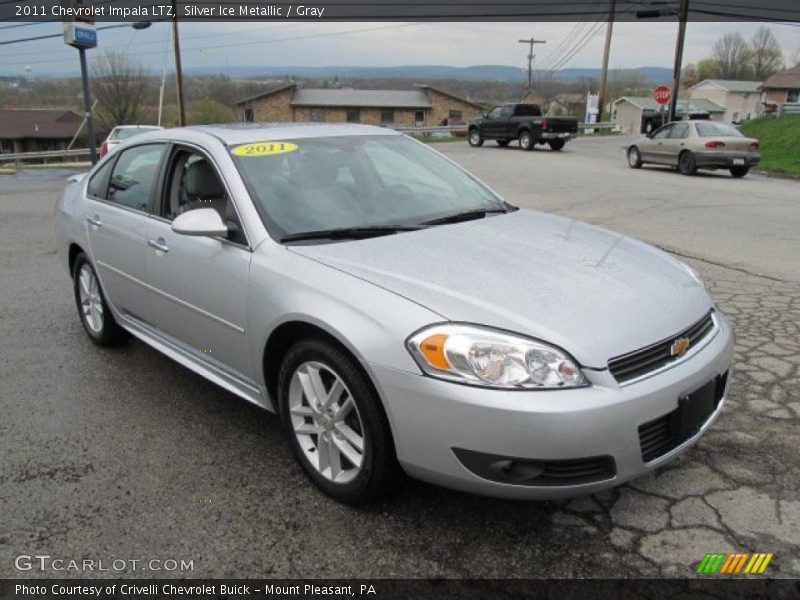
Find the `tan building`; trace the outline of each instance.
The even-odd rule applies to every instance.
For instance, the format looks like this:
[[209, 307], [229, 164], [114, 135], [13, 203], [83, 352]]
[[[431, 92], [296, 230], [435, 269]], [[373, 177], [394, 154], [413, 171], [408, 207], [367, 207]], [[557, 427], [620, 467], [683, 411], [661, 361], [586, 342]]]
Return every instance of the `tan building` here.
[[480, 114], [483, 110], [481, 105], [429, 86], [419, 86], [414, 90], [310, 89], [291, 83], [243, 100], [237, 103], [243, 122], [305, 122], [358, 123], [389, 126], [394, 125], [410, 127], [434, 126], [466, 122]]
[[762, 84], [761, 89], [762, 94], [761, 100], [767, 111], [770, 112], [777, 110], [781, 105], [788, 103], [796, 103], [800, 102], [800, 64], [789, 69], [777, 73], [768, 79]]
[[721, 119], [730, 123], [737, 123], [757, 117], [763, 109], [761, 102], [761, 95], [759, 91], [762, 82], [748, 81], [726, 80], [706, 79], [692, 86], [689, 90], [691, 100], [697, 100], [704, 99], [712, 101], [726, 109]]

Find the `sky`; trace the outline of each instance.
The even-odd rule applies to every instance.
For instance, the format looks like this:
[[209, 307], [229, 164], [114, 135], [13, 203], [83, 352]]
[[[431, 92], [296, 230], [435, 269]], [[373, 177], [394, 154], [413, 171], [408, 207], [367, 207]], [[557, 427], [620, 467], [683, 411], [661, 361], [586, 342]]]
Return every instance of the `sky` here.
[[[545, 39], [546, 43], [535, 47], [535, 68], [574, 67], [601, 67], [605, 25], [566, 23], [345, 23], [319, 22], [182, 23], [180, 27], [184, 68], [203, 67], [218, 68], [221, 73], [232, 66], [389, 66], [429, 64], [460, 66], [491, 64], [525, 66], [527, 48], [517, 42], [523, 38]], [[619, 22], [615, 24], [610, 60], [610, 68], [633, 68], [645, 66], [671, 67], [677, 30], [676, 22]], [[79, 74], [77, 53], [65, 46], [60, 38], [0, 46], [0, 75], [23, 75], [27, 70], [34, 77], [50, 74]], [[100, 47], [124, 51], [147, 65], [153, 74], [172, 67], [170, 25], [157, 22], [144, 31], [126, 27], [99, 32]], [[715, 41], [726, 32], [739, 31], [748, 39], [758, 27], [758, 23], [712, 23], [690, 22], [687, 27], [684, 64], [708, 57]], [[800, 25], [769, 24], [783, 48], [787, 62], [800, 47]], [[43, 23], [21, 28], [0, 28], [0, 41], [60, 32], [60, 24]], [[565, 63], [565, 50], [584, 39], [586, 44]], [[90, 50], [90, 62], [99, 50]]]

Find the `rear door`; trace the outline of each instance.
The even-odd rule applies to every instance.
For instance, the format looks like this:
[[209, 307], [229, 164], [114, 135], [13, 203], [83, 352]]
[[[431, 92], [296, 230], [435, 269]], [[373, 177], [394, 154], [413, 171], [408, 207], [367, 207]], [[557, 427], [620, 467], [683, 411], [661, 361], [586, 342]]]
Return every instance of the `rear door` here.
[[124, 315], [131, 315], [142, 319], [147, 311], [148, 294], [146, 290], [145, 259], [146, 234], [154, 201], [156, 183], [160, 176], [163, 160], [166, 153], [166, 143], [149, 143], [128, 148], [111, 157], [89, 182], [87, 188], [88, 208], [86, 222], [87, 232], [93, 261], [105, 293], [115, 307]]
[[[159, 214], [151, 220], [148, 228], [145, 264], [150, 288], [153, 318], [159, 331], [181, 345], [198, 359], [249, 378], [254, 374], [254, 363], [248, 350], [246, 334], [248, 277], [252, 255], [229, 190], [213, 160], [198, 147], [178, 145], [171, 152], [165, 174]], [[172, 220], [180, 214], [200, 208], [212, 208], [218, 211], [231, 232], [227, 238], [182, 235], [171, 231]]]

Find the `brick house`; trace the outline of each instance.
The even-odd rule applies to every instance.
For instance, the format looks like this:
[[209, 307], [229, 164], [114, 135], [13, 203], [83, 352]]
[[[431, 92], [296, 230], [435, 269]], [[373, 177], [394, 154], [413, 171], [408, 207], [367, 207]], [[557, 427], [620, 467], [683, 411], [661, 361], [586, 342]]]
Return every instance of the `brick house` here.
[[65, 149], [76, 133], [82, 122], [81, 116], [71, 110], [61, 109], [0, 109], [0, 153], [16, 153]]
[[481, 105], [429, 86], [419, 86], [413, 90], [314, 89], [301, 87], [296, 84], [289, 84], [249, 97], [237, 103], [243, 121], [358, 123], [389, 126], [396, 125], [411, 127], [418, 126], [433, 126], [456, 122], [465, 122], [479, 115], [483, 109]]
[[796, 103], [800, 102], [800, 65], [798, 65], [777, 73], [765, 81], [760, 88], [762, 93], [761, 100], [768, 112], [776, 111], [781, 105], [788, 103]]

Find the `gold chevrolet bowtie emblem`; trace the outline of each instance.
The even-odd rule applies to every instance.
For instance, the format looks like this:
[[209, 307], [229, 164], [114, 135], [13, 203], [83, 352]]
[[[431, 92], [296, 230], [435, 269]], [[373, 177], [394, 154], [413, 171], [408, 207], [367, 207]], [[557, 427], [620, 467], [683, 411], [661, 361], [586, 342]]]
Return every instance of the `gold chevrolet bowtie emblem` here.
[[672, 357], [677, 357], [681, 356], [689, 349], [691, 342], [690, 338], [686, 337], [682, 337], [675, 340], [672, 344], [670, 349]]

